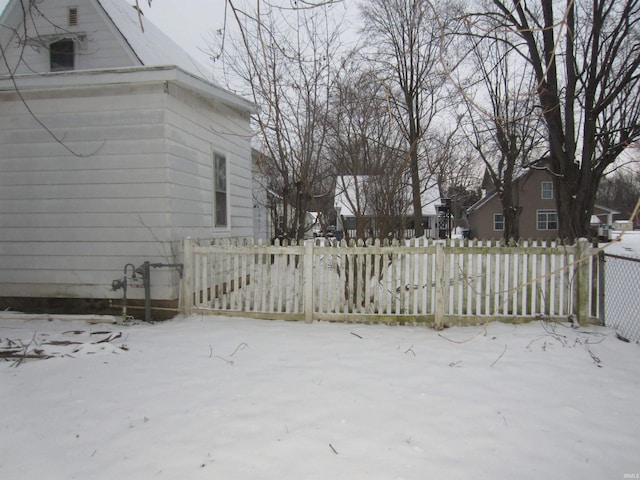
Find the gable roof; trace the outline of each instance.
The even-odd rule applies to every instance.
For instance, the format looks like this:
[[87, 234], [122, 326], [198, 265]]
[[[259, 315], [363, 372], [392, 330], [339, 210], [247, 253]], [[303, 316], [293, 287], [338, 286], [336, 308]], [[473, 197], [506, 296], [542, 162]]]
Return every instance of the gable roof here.
[[[369, 175], [364, 175], [348, 176], [338, 176], [336, 181], [335, 204], [336, 209], [339, 209], [341, 215], [346, 217], [355, 216], [355, 212], [351, 204], [356, 202], [356, 186], [361, 194], [360, 202], [364, 203], [360, 206], [364, 209], [363, 215], [373, 215], [371, 211], [372, 207], [367, 202], [366, 197], [369, 189], [367, 186]], [[440, 203], [440, 193], [438, 184], [435, 182], [426, 188], [421, 194], [422, 212], [423, 216], [435, 216], [437, 213], [437, 207]], [[413, 215], [413, 205], [409, 202], [407, 210], [407, 215]], [[375, 195], [374, 191], [369, 192]]]
[[481, 198], [475, 203], [466, 209], [466, 213], [469, 214], [476, 211], [491, 200], [492, 199], [497, 196], [497, 191], [493, 191], [493, 192]]
[[91, 0], [96, 2], [109, 18], [142, 66], [175, 65], [187, 72], [211, 81], [211, 75], [207, 73], [206, 68], [191, 56], [149, 20], [133, 6], [124, 0]]
[[[485, 168], [482, 184], [482, 187], [487, 190], [487, 194], [465, 210], [468, 214], [477, 210], [494, 198], [498, 195], [498, 191], [494, 188], [488, 172]], [[523, 169], [513, 177], [512, 184], [515, 188], [519, 188], [520, 182], [524, 180], [535, 172], [543, 169], [529, 167], [524, 169]]]
[[[90, 84], [95, 86], [101, 83], [122, 83], [130, 81], [157, 81], [161, 79], [175, 82], [207, 98], [211, 98], [243, 111], [250, 112], [255, 111], [255, 105], [248, 100], [226, 89], [212, 79], [212, 75], [206, 73], [206, 68], [143, 16], [139, 17], [137, 9], [125, 0], [73, 0], [75, 6], [90, 5], [103, 19], [104, 23], [130, 60], [126, 65], [103, 67], [56, 72], [42, 72], [36, 73], [32, 70], [12, 77], [0, 75], [0, 90], [15, 90], [14, 80], [18, 81], [21, 89], [53, 89]], [[20, 0], [10, 0], [0, 14], [0, 44], [8, 44], [24, 18]], [[67, 31], [53, 36], [68, 35]], [[82, 32], [74, 35], [83, 36], [87, 33]]]
[[367, 183], [368, 175], [358, 175], [354, 176], [346, 175], [344, 176], [338, 176], [336, 180], [336, 188], [334, 204], [336, 209], [342, 217], [349, 217], [355, 216], [354, 208], [352, 204], [357, 202], [358, 198], [356, 194], [357, 190], [361, 192], [360, 201], [363, 204], [359, 207], [364, 209], [363, 215], [372, 215], [372, 207], [366, 203], [366, 193]]
[[[93, 6], [104, 18], [113, 33], [118, 39], [131, 58], [132, 64], [119, 66], [161, 66], [174, 65], [186, 72], [211, 82], [213, 75], [208, 69], [191, 56], [182, 48], [157, 27], [126, 0], [76, 0], [75, 5], [89, 4]], [[0, 43], [6, 43], [14, 33], [16, 29], [25, 19], [20, 0], [10, 0], [0, 14]]]

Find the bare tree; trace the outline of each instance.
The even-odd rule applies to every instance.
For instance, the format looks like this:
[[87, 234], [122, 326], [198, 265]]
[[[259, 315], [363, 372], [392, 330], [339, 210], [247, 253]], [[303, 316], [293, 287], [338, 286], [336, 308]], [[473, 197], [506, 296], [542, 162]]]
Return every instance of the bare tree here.
[[590, 220], [598, 187], [606, 171], [626, 148], [640, 137], [640, 0], [538, 0], [525, 3], [519, 0], [491, 0], [484, 10], [467, 15], [467, 21], [477, 36], [483, 36], [490, 41], [501, 38], [507, 32], [507, 41], [529, 65], [536, 78], [535, 92], [541, 115], [545, 123], [551, 171], [554, 176], [560, 235], [570, 240], [588, 235]]
[[[468, 113], [467, 137], [483, 162], [486, 172], [501, 203], [504, 223], [504, 238], [518, 240], [520, 236], [519, 229], [519, 217], [522, 210], [514, 183], [515, 178], [527, 168], [535, 168], [538, 162], [542, 160], [540, 118], [535, 112], [535, 99], [531, 94], [535, 86], [535, 79], [529, 65], [521, 60], [517, 51], [498, 31], [495, 37], [503, 37], [489, 41], [484, 37], [479, 38], [469, 35], [466, 42], [469, 47], [469, 55], [473, 72], [470, 76], [474, 85], [466, 92], [465, 101]], [[471, 88], [475, 88], [474, 96], [470, 96]]]
[[[451, 201], [451, 211], [455, 226], [466, 227], [466, 209], [479, 199], [479, 188], [482, 175], [482, 167], [478, 161], [477, 152], [472, 148], [461, 127], [456, 123], [456, 127], [447, 132], [437, 136], [430, 141], [431, 148], [437, 155], [437, 161], [433, 166], [437, 176], [439, 189], [442, 197]], [[457, 120], [462, 123], [463, 116]]]
[[[327, 149], [333, 170], [339, 175], [336, 187], [354, 215], [356, 235], [360, 239], [371, 234], [386, 236], [397, 230], [397, 224], [404, 225], [408, 205], [406, 197], [406, 168], [398, 167], [398, 161], [406, 158], [406, 152], [403, 148], [404, 141], [400, 132], [389, 114], [385, 88], [374, 69], [358, 61], [354, 53], [348, 58], [340, 72], [333, 94], [328, 118], [329, 134]], [[389, 222], [391, 218], [395, 219], [393, 225]], [[404, 206], [399, 198], [403, 196]]]
[[231, 0], [227, 0], [240, 32], [233, 49], [226, 48], [222, 52], [226, 65], [250, 89], [246, 94], [258, 105], [254, 121], [258, 130], [258, 148], [265, 152], [265, 164], [271, 180], [270, 188], [283, 199], [282, 226], [284, 236], [301, 240], [308, 227], [305, 216], [308, 209], [318, 209], [314, 202], [318, 194], [327, 188], [327, 164], [323, 157], [327, 131], [325, 119], [327, 114], [329, 92], [333, 83], [333, 67], [339, 44], [339, 30], [329, 20], [326, 6], [306, 4], [284, 9], [257, 0], [252, 10], [241, 10]]
[[436, 6], [427, 0], [372, 0], [362, 5], [361, 10], [365, 25], [365, 32], [375, 48], [372, 61], [378, 63], [380, 72], [387, 72], [386, 83], [390, 113], [401, 129], [407, 143], [407, 162], [411, 183], [413, 213], [416, 236], [424, 235], [421, 200], [425, 173], [420, 164], [420, 152], [424, 150], [424, 137], [446, 102], [446, 97], [443, 93], [445, 83], [440, 61], [445, 44], [443, 32], [447, 17], [449, 2], [438, 2]]

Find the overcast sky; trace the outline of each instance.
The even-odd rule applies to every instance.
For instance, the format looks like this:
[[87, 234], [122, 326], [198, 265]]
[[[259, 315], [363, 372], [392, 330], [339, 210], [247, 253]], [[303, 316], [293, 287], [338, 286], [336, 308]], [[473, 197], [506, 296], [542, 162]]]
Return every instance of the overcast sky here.
[[[146, 17], [166, 34], [193, 56], [206, 66], [212, 66], [209, 56], [202, 51], [207, 49], [207, 39], [211, 36], [211, 32], [223, 27], [224, 19], [225, 0], [154, 0], [150, 9], [146, 0], [140, 0], [140, 4], [143, 8]], [[133, 4], [135, 0], [126, 0]]]
[[[153, 0], [150, 8], [147, 0], [138, 0], [146, 17], [190, 54], [213, 72], [213, 63], [208, 52], [208, 45], [214, 32], [224, 26], [225, 4], [227, 0]], [[345, 15], [345, 6], [348, 11], [355, 11], [356, 0], [343, 0], [335, 11], [340, 15]], [[4, 9], [9, 0], [0, 0], [0, 11]], [[229, 14], [228, 22], [234, 22], [233, 17]], [[135, 4], [135, 0], [125, 0], [131, 4]], [[346, 17], [352, 17], [347, 13]]]

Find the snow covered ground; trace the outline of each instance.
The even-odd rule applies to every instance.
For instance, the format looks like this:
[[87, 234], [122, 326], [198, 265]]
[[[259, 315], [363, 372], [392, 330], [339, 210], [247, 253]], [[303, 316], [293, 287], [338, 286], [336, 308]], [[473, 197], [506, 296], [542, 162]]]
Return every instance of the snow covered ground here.
[[11, 349], [50, 359], [0, 360], [0, 479], [16, 480], [123, 479], [319, 479], [389, 479], [619, 479], [640, 477], [640, 345], [621, 341], [610, 328], [538, 322], [522, 325], [491, 323], [483, 327], [457, 327], [438, 332], [425, 327], [316, 323], [310, 324], [218, 317], [178, 317], [162, 324], [95, 324], [96, 318], [77, 320], [20, 315], [0, 313], [0, 354]]
[[608, 244], [605, 244], [605, 251], [606, 253], [636, 258], [640, 258], [640, 230], [633, 230], [635, 231], [619, 232], [614, 232], [614, 240]]
[[640, 346], [620, 341], [605, 327], [572, 328], [566, 324], [533, 323], [519, 326], [492, 323], [484, 327], [455, 327], [439, 333], [427, 328], [318, 323], [311, 324], [196, 316], [155, 325], [110, 325], [54, 320], [1, 320], [1, 338], [40, 345], [51, 359], [0, 362], [0, 479], [58, 480], [79, 479], [443, 479], [620, 479], [640, 473], [638, 442], [640, 435]]

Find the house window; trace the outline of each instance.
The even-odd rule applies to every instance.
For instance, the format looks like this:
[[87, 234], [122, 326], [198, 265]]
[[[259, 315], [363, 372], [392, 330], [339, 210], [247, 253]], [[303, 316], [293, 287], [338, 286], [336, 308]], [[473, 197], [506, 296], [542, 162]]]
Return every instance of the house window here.
[[557, 212], [554, 210], [537, 210], [537, 230], [558, 230], [558, 221]]
[[75, 62], [75, 42], [71, 39], [61, 39], [61, 40], [51, 43], [49, 47], [50, 55], [50, 68], [52, 72], [74, 70]]
[[553, 199], [553, 182], [549, 181], [544, 181], [542, 182], [541, 183], [541, 187], [542, 191], [541, 196], [542, 199]]
[[494, 216], [494, 230], [499, 231], [503, 231], [504, 229], [504, 217], [502, 213], [495, 213]]
[[77, 26], [78, 24], [78, 11], [77, 7], [70, 7], [68, 11], [68, 22], [69, 26]]
[[216, 227], [226, 227], [228, 224], [227, 220], [228, 216], [227, 187], [227, 172], [226, 159], [223, 155], [215, 154], [213, 156], [213, 170], [214, 208], [214, 222]]

